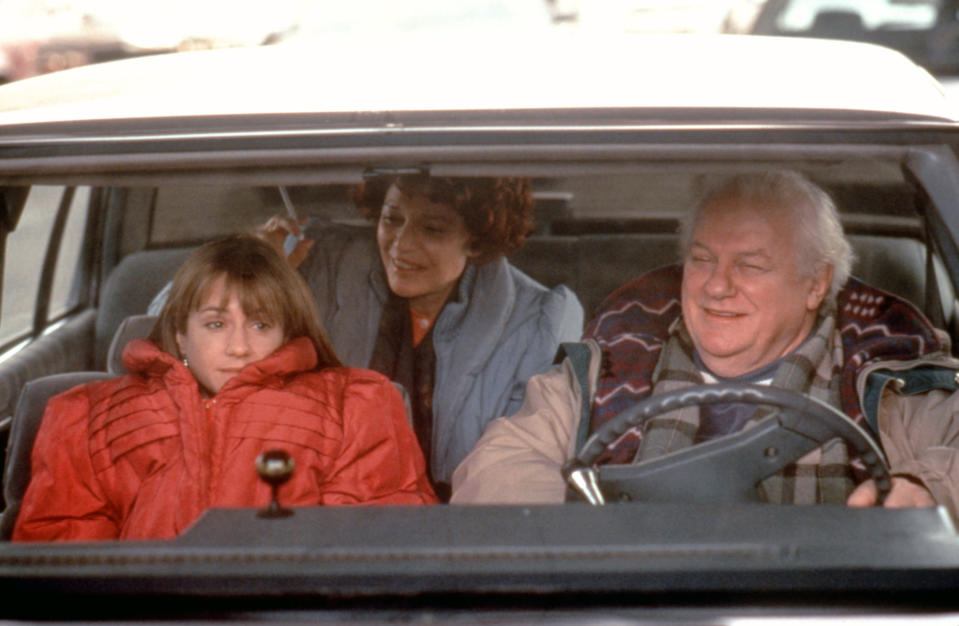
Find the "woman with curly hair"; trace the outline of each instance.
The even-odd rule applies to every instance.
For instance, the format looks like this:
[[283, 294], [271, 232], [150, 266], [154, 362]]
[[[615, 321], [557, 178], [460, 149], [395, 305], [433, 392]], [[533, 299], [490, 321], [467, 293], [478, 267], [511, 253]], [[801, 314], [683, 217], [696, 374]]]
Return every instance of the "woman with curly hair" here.
[[[532, 230], [532, 200], [528, 180], [515, 178], [445, 178], [410, 175], [373, 177], [355, 190], [354, 199], [363, 214], [376, 223], [375, 236], [366, 228], [326, 223], [306, 228], [306, 239], [288, 257], [299, 267], [313, 291], [336, 352], [346, 365], [375, 369], [401, 384], [409, 392], [414, 430], [425, 455], [433, 486], [445, 501], [452, 472], [478, 440], [489, 420], [516, 412], [521, 403], [527, 378], [550, 367], [560, 342], [579, 340], [584, 314], [577, 297], [563, 285], [549, 290], [508, 263], [504, 257], [519, 248]], [[301, 234], [291, 219], [273, 218], [260, 232], [279, 247], [288, 233]]]

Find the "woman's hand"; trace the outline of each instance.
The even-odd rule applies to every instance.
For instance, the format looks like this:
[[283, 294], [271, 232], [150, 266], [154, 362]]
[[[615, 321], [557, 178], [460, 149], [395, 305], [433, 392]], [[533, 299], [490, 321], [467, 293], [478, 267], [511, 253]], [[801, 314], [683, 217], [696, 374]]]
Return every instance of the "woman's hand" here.
[[[311, 239], [303, 238], [302, 226], [306, 222], [305, 218], [299, 223], [288, 216], [280, 215], [275, 215], [254, 230], [254, 234], [268, 243], [285, 256], [294, 268], [298, 267], [303, 261], [315, 242]], [[297, 244], [287, 257], [284, 247], [285, 240], [290, 235], [300, 238]]]
[[[883, 504], [884, 508], [913, 508], [932, 507], [936, 506], [936, 502], [929, 490], [919, 483], [904, 477], [893, 477], [891, 489]], [[869, 479], [858, 486], [850, 495], [847, 500], [847, 505], [854, 507], [865, 507], [877, 505], [878, 491], [874, 480]]]

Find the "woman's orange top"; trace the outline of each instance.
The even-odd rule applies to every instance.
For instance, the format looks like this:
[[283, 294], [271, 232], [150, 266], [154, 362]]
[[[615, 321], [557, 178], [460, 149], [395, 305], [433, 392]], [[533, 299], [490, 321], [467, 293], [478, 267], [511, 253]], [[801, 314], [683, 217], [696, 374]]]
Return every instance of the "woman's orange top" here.
[[412, 326], [413, 347], [417, 347], [425, 336], [435, 321], [435, 318], [429, 316], [418, 312], [411, 307], [410, 309], [410, 315]]

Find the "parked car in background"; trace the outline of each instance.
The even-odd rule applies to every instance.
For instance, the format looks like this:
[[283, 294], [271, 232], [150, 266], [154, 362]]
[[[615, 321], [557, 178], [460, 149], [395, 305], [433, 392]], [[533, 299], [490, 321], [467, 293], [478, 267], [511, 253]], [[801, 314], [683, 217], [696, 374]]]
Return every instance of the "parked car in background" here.
[[6, 82], [93, 63], [115, 60], [148, 54], [172, 51], [173, 47], [159, 47], [141, 46], [127, 40], [107, 20], [107, 15], [97, 7], [96, 3], [68, 2], [53, 0], [5, 0], [0, 6], [0, 81]]
[[133, 57], [187, 50], [260, 45], [273, 33], [287, 30], [304, 3], [299, 0], [277, 0], [268, 5], [250, 0], [189, 2], [176, 0], [146, 5], [115, 0], [4, 0], [0, 5], [0, 81], [6, 82], [78, 66]]
[[[702, 176], [779, 167], [799, 170], [833, 194], [859, 259], [853, 274], [913, 303], [959, 339], [959, 121], [937, 82], [903, 55], [885, 48], [841, 41], [726, 36], [610, 36], [582, 39], [568, 33], [491, 37], [445, 36], [322, 37], [294, 44], [162, 55], [89, 66], [19, 81], [0, 88], [0, 297], [0, 422], [10, 442], [4, 469], [5, 527], [29, 473], [29, 450], [45, 399], [22, 393], [57, 375], [81, 372], [94, 379], [116, 375], [117, 330], [126, 319], [141, 313], [188, 253], [204, 241], [253, 227], [290, 207], [301, 216], [360, 225], [349, 190], [370, 175], [413, 171], [448, 177], [529, 176], [537, 203], [537, 230], [510, 261], [546, 286], [565, 284], [578, 294], [589, 317], [611, 291], [644, 271], [677, 260], [676, 230]], [[314, 507], [277, 520], [248, 509], [211, 510], [177, 540], [36, 545], [0, 542], [0, 617], [8, 621], [324, 621], [444, 623], [834, 623], [855, 618], [905, 624], [959, 621], [959, 538], [945, 510], [629, 502], [597, 507], [575, 502], [551, 506]]]
[[754, 16], [751, 20], [745, 17], [748, 7], [740, 6], [731, 11], [726, 28], [763, 35], [833, 38], [867, 42], [890, 47], [903, 53], [938, 76], [959, 76], [959, 0], [767, 0], [760, 4], [752, 1]]

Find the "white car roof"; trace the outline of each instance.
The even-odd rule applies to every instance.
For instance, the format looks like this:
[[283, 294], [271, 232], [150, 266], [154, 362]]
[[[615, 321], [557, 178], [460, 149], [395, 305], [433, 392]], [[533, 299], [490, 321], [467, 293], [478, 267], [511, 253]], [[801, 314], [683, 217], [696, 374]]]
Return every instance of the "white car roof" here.
[[21, 81], [0, 88], [0, 126], [35, 122], [278, 113], [457, 111], [490, 111], [544, 109], [629, 109], [647, 123], [670, 119], [668, 111], [776, 110], [798, 118], [830, 110], [847, 121], [864, 112], [923, 118], [955, 119], [955, 113], [936, 79], [897, 52], [876, 46], [851, 42], [727, 35], [635, 35], [588, 37], [559, 32], [548, 37], [501, 41], [463, 37], [348, 39], [163, 55], [89, 66]]

